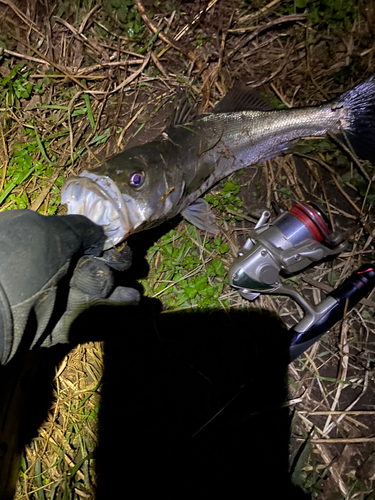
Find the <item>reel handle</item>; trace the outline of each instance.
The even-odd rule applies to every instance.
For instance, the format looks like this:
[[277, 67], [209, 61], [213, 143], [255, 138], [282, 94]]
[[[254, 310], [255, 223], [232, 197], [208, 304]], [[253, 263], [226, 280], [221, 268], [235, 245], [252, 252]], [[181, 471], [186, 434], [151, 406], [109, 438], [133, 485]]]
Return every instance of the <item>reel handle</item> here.
[[300, 322], [289, 331], [293, 334], [290, 346], [290, 352], [291, 362], [299, 356], [321, 337], [325, 333], [344, 317], [344, 314], [357, 304], [361, 300], [375, 287], [375, 263], [368, 265], [364, 265], [353, 273], [341, 286], [331, 292], [318, 306], [328, 305], [325, 313], [317, 319], [318, 320], [304, 330], [299, 330]]

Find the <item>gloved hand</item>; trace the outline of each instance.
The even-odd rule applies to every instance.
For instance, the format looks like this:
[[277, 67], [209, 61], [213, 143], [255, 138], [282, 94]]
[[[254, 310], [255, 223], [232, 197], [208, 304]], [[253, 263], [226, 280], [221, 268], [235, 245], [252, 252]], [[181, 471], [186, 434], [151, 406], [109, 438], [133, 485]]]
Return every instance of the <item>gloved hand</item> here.
[[131, 263], [131, 251], [126, 245], [121, 252], [114, 249], [101, 253], [105, 237], [103, 229], [82, 215], [52, 216], [44, 216], [28, 210], [13, 210], [0, 213], [0, 364], [6, 364], [20, 348], [27, 350], [36, 346], [47, 347], [60, 343], [69, 343], [69, 327], [82, 311], [97, 303], [120, 304], [136, 304], [140, 297], [138, 291], [131, 288], [120, 287], [114, 288], [114, 280], [111, 268], [122, 271], [128, 269]]

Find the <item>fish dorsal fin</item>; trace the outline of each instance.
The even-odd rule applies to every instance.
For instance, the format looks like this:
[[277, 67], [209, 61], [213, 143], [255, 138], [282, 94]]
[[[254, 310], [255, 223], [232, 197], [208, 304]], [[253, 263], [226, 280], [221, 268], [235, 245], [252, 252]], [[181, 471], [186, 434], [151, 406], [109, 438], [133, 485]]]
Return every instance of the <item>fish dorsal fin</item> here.
[[254, 90], [239, 86], [231, 89], [219, 102], [212, 111], [212, 113], [224, 113], [242, 111], [270, 111], [276, 108], [265, 98], [261, 96]]
[[191, 105], [187, 95], [181, 88], [180, 90], [176, 95], [173, 111], [166, 124], [166, 129], [172, 126], [176, 126], [188, 123], [194, 120], [199, 116], [197, 111], [195, 107]]

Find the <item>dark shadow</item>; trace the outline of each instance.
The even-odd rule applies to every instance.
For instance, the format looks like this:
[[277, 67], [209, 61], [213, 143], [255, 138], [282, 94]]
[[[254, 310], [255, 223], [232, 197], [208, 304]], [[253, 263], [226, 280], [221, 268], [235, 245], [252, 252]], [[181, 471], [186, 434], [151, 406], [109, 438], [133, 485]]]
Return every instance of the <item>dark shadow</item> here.
[[[99, 445], [96, 454], [98, 481], [97, 499], [134, 497], [143, 498], [157, 494], [165, 498], [241, 498], [245, 492], [251, 497], [272, 498], [282, 495], [289, 499], [305, 497], [291, 487], [288, 469], [288, 451], [290, 420], [288, 409], [282, 407], [287, 396], [286, 373], [288, 362], [288, 333], [277, 317], [256, 310], [161, 313], [159, 302], [145, 299], [138, 307], [98, 307], [81, 316], [72, 329], [72, 334], [76, 341], [105, 340], [105, 365], [100, 416]], [[52, 397], [51, 390], [55, 367], [68, 348], [50, 348], [36, 351], [17, 357], [1, 371], [1, 422], [14, 437], [9, 443], [13, 450], [1, 449], [4, 465], [29, 442], [46, 416]], [[4, 408], [11, 401], [9, 412]]]
[[[286, 370], [289, 360], [287, 331], [276, 316], [257, 310], [160, 313], [158, 303], [145, 300], [142, 306], [133, 310], [96, 311], [96, 329], [111, 332], [105, 343], [105, 361], [100, 418], [99, 446], [96, 454], [99, 483], [97, 499], [134, 497], [143, 498], [159, 495], [166, 499], [185, 498], [240, 498], [244, 495], [254, 498], [309, 498], [291, 486], [288, 468], [288, 449], [290, 430], [289, 410], [282, 407], [287, 397]], [[82, 317], [82, 325], [88, 322]]]
[[159, 239], [170, 231], [178, 226], [181, 221], [182, 217], [179, 215], [154, 228], [134, 234], [127, 238], [127, 243], [132, 250], [133, 257], [131, 268], [125, 273], [120, 274], [119, 277], [127, 280], [128, 281], [133, 281], [147, 277], [149, 271], [149, 267], [145, 257], [148, 251]]

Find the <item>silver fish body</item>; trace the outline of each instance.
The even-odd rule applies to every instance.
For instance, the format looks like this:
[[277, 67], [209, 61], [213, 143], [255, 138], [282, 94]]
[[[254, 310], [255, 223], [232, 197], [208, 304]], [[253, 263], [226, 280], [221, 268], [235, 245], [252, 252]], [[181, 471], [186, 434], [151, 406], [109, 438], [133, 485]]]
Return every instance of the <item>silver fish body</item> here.
[[212, 185], [239, 169], [265, 161], [290, 148], [296, 139], [311, 136], [324, 136], [329, 131], [336, 134], [343, 130], [363, 146], [364, 150], [372, 152], [372, 132], [375, 121], [375, 76], [342, 95], [337, 101], [313, 107], [273, 111], [247, 110], [226, 111], [230, 107], [248, 106], [243, 96], [237, 104], [233, 104], [236, 90], [229, 93], [211, 114], [204, 115], [186, 123], [169, 126], [161, 136], [152, 142], [126, 150], [107, 159], [99, 166], [67, 181], [62, 190], [62, 202], [67, 204], [69, 213], [81, 213], [104, 227], [107, 235], [106, 247], [109, 248], [125, 239], [129, 234], [152, 227], [180, 213], [191, 222], [214, 233], [217, 229], [214, 218], [205, 202], [200, 198]]

